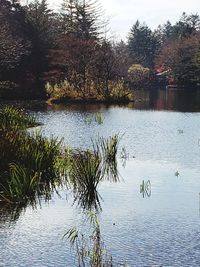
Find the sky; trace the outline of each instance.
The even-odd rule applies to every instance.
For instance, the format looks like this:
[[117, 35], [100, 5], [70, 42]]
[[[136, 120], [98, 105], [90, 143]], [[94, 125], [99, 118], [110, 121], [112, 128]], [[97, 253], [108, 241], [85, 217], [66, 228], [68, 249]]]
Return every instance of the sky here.
[[[162, 24], [169, 20], [172, 22], [176, 22], [180, 17], [183, 12], [189, 13], [200, 13], [200, 0], [167, 0], [163, 1], [159, 0], [99, 0], [102, 6], [105, 11], [106, 18], [110, 19], [109, 20], [109, 26], [112, 35], [118, 39], [123, 39], [125, 40], [131, 27], [138, 18], [142, 22], [146, 22], [148, 26], [154, 29], [160, 24]], [[62, 0], [48, 0], [51, 1], [51, 6], [54, 5], [58, 6]]]

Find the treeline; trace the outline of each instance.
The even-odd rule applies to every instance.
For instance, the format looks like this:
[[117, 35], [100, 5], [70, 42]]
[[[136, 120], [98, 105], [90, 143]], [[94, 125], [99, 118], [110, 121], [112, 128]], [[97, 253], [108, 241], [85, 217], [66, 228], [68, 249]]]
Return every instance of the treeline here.
[[164, 77], [166, 82], [169, 84], [182, 85], [190, 87], [199, 85], [200, 81], [200, 18], [198, 14], [194, 14], [188, 15], [183, 13], [179, 21], [172, 25], [168, 20], [163, 26], [159, 25], [157, 29], [153, 31], [144, 23], [142, 25], [138, 20], [133, 26], [129, 35], [128, 42], [128, 47], [132, 60], [149, 68], [160, 77]]
[[17, 1], [0, 0], [0, 96], [7, 96], [31, 98], [52, 97], [94, 98], [107, 99], [114, 97], [124, 99], [130, 96], [130, 89], [137, 89], [148, 86], [153, 83], [157, 82], [157, 77], [164, 77], [167, 82], [184, 85], [198, 85], [200, 81], [200, 18], [197, 14], [188, 15], [184, 13], [178, 22], [173, 25], [169, 22], [153, 31], [144, 23], [136, 22], [130, 30], [127, 42], [122, 41], [117, 42], [107, 38], [108, 34], [106, 30], [107, 23], [102, 19], [103, 13], [99, 2], [95, 0], [64, 0], [59, 12], [49, 9], [46, 0], [39, 1], [35, 0], [28, 4], [23, 6]]

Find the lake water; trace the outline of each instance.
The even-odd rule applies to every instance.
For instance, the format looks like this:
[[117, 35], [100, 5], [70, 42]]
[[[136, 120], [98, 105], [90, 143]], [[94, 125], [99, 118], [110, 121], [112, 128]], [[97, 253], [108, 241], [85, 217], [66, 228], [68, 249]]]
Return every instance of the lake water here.
[[[128, 106], [80, 105], [68, 105], [48, 106], [43, 103], [35, 103], [19, 102], [14, 105], [23, 106], [33, 114], [43, 125], [41, 129], [45, 135], [49, 136], [53, 135], [64, 139], [66, 144], [76, 147], [88, 148], [91, 144], [91, 138], [95, 139], [99, 136], [107, 137], [118, 132], [122, 137], [120, 148], [125, 147], [129, 158], [124, 166], [119, 154], [118, 164], [121, 180], [117, 183], [102, 182], [98, 188], [102, 199], [101, 204], [102, 210], [100, 217], [102, 234], [108, 253], [112, 255], [115, 262], [121, 263], [126, 262], [128, 266], [139, 267], [162, 266], [169, 267], [195, 267], [200, 266], [200, 128], [200, 96], [199, 92], [186, 93], [182, 91], [178, 92], [137, 92], [137, 102]], [[73, 196], [66, 191], [61, 191], [61, 199], [56, 195], [47, 203], [43, 202], [36, 208], [28, 207], [16, 214], [16, 219], [11, 218], [12, 214], [8, 207], [0, 208], [0, 267], [27, 267], [31, 266], [38, 267], [75, 267], [74, 254], [67, 241], [61, 238], [72, 225], [80, 225], [83, 211], [73, 203]], [[86, 119], [96, 112], [102, 112], [104, 119], [103, 124], [99, 125], [94, 122], [90, 124], [86, 123]], [[140, 185], [149, 180], [151, 184], [151, 190], [146, 194], [140, 193]]]

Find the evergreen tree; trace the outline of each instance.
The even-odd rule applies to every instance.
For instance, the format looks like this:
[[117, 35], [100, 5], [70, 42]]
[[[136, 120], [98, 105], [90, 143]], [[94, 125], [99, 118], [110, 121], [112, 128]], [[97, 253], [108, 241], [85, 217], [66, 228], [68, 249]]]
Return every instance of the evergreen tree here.
[[30, 63], [30, 70], [34, 78], [35, 86], [37, 89], [39, 91], [34, 93], [42, 94], [41, 88], [44, 88], [44, 73], [48, 71], [49, 66], [48, 57], [49, 49], [54, 48], [54, 42], [56, 35], [56, 31], [55, 18], [53, 13], [48, 7], [46, 0], [43, 0], [40, 2], [36, 0], [25, 7], [26, 15], [26, 19], [29, 25], [29, 32], [31, 40], [32, 48], [31, 58]]
[[131, 29], [128, 40], [128, 45], [130, 54], [133, 61], [133, 63], [137, 63], [141, 64], [146, 67], [152, 68], [154, 65], [154, 60], [156, 52], [159, 46], [159, 41], [157, 37], [145, 23], [141, 24], [138, 20], [136, 22]]
[[61, 28], [63, 33], [69, 34], [82, 39], [86, 40], [93, 39], [97, 39], [101, 33], [104, 24], [101, 20], [100, 17], [102, 14], [101, 7], [98, 1], [88, 0], [64, 0], [62, 5], [61, 16], [62, 14], [61, 24]]
[[30, 53], [30, 41], [26, 35], [27, 31], [27, 25], [26, 25], [24, 13], [21, 7], [17, 4], [12, 4], [10, 1], [2, 0], [0, 2], [0, 26], [1, 24], [0, 31], [0, 80], [8, 80], [13, 81], [17, 83], [21, 81], [21, 75], [19, 75], [20, 72], [24, 74], [26, 67], [26, 63], [27, 57]]
[[76, 34], [78, 29], [77, 26], [77, 0], [64, 0], [62, 4], [61, 13], [60, 12], [61, 17], [60, 21], [61, 27], [60, 26], [61, 33], [68, 34]]

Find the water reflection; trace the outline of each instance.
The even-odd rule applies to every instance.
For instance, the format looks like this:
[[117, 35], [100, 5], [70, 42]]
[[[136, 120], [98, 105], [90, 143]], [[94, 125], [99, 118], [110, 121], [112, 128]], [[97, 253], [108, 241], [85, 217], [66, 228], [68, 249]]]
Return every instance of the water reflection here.
[[141, 185], [140, 186], [140, 193], [142, 194], [143, 198], [147, 197], [151, 197], [151, 184], [150, 180], [147, 181], [143, 180]]
[[135, 103], [124, 104], [120, 105], [110, 105], [100, 103], [90, 104], [78, 103], [56, 104], [49, 105], [42, 101], [0, 101], [0, 105], [6, 104], [10, 104], [18, 107], [22, 107], [28, 110], [37, 111], [62, 111], [66, 109], [71, 112], [78, 111], [84, 113], [86, 112], [93, 113], [108, 109], [115, 106], [120, 107], [125, 107], [131, 109], [147, 110], [151, 109], [156, 110], [170, 110], [186, 112], [191, 112], [200, 111], [200, 90], [189, 89], [185, 90], [166, 90], [165, 88], [161, 90], [156, 89], [148, 90], [140, 90], [134, 92], [135, 98]]
[[95, 142], [93, 142], [93, 150], [88, 150], [84, 151], [78, 150], [72, 153], [71, 158], [71, 169], [69, 172], [69, 181], [72, 186], [74, 195], [74, 203], [77, 202], [77, 205], [84, 209], [88, 210], [93, 209], [97, 210], [101, 210], [101, 206], [100, 199], [102, 199], [97, 190], [100, 183], [106, 180], [110, 182], [119, 182], [120, 179], [119, 174], [117, 162], [117, 155], [119, 139], [118, 134], [113, 136], [108, 138], [109, 139], [100, 138]]
[[26, 208], [26, 206], [22, 205], [1, 205], [0, 208], [0, 227], [6, 223], [9, 223], [9, 226], [12, 223], [17, 221], [22, 213], [25, 212]]
[[186, 112], [191, 112], [200, 111], [200, 91], [198, 90], [194, 90], [190, 89], [192, 90], [155, 90], [139, 92], [136, 93], [136, 99], [138, 99], [135, 104], [135, 108], [138, 109], [143, 109], [164, 110], [172, 110]]
[[[69, 105], [50, 107], [43, 104], [43, 108], [38, 107], [38, 114], [44, 124], [48, 123], [47, 131], [57, 136], [58, 132], [74, 145], [79, 147], [80, 143], [88, 144], [86, 134], [89, 140], [101, 128], [101, 134], [109, 135], [113, 128], [116, 133], [123, 127], [123, 132], [126, 131], [124, 142], [130, 153], [130, 161], [126, 161], [126, 169], [121, 168], [120, 173], [126, 178], [125, 183], [109, 185], [102, 183], [93, 192], [90, 196], [74, 194], [73, 202], [80, 207], [90, 208], [86, 199], [92, 200], [92, 205], [103, 209], [102, 218], [107, 246], [119, 260], [126, 259], [130, 266], [150, 266], [154, 265], [185, 266], [190, 262], [194, 266], [199, 266], [199, 249], [190, 250], [194, 247], [199, 247], [199, 224], [198, 207], [200, 210], [200, 195], [198, 199], [200, 185], [199, 174], [199, 139], [199, 114], [186, 114], [166, 112], [139, 112], [126, 109], [161, 109], [185, 111], [200, 111], [199, 92], [194, 92], [192, 97], [187, 97], [188, 93], [180, 92], [153, 91], [151, 92], [141, 92], [141, 99], [133, 106], [126, 106], [124, 110], [100, 105]], [[71, 217], [76, 221], [76, 216], [70, 216], [69, 211], [72, 203], [68, 201], [53, 200], [48, 208], [43, 208], [39, 214], [25, 213], [24, 207], [6, 207], [0, 209], [2, 233], [1, 249], [5, 266], [33, 266], [30, 253], [36, 257], [34, 266], [73, 266], [70, 260], [70, 253], [58, 241], [64, 232]], [[105, 121], [101, 127], [97, 126], [92, 127], [80, 122], [80, 112], [96, 112], [101, 109], [106, 110]], [[14, 241], [6, 248], [4, 243], [10, 241], [4, 234], [7, 230], [4, 222], [19, 220], [21, 213], [22, 221], [16, 226]], [[153, 185], [153, 196], [150, 190], [145, 189], [146, 180], [141, 181], [141, 177], [150, 177]], [[177, 169], [181, 172], [181, 179], [175, 179], [174, 175]], [[150, 201], [143, 201], [142, 197], [151, 197]], [[179, 134], [178, 129], [184, 130], [184, 134]], [[132, 155], [136, 155], [137, 160], [132, 160]], [[30, 105], [28, 109], [37, 110]], [[141, 195], [138, 191], [141, 183]], [[123, 152], [122, 159], [127, 158]], [[55, 123], [56, 121], [60, 123], [60, 127]], [[20, 249], [24, 246], [29, 249]], [[36, 253], [41, 250], [41, 255]], [[113, 228], [113, 220], [116, 224]]]

